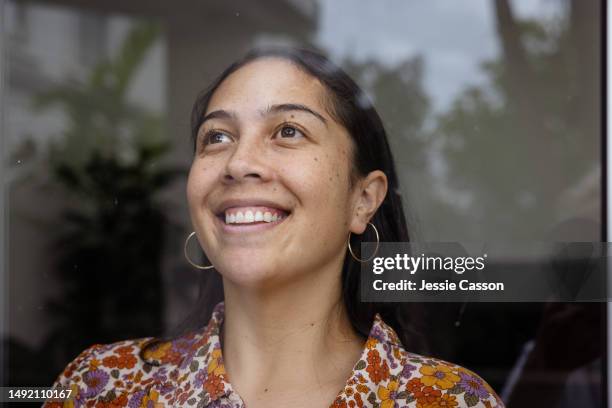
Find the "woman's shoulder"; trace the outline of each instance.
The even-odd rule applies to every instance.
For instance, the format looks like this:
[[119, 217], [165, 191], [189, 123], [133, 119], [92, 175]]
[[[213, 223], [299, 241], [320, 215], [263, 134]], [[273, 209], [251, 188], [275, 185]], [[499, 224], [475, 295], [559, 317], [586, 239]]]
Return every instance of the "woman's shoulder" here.
[[[124, 340], [106, 344], [95, 344], [82, 351], [74, 360], [70, 362], [56, 380], [53, 386], [72, 389], [70, 399], [78, 406], [92, 406], [96, 405], [119, 407], [127, 406], [134, 407], [147, 406], [160, 407], [167, 403], [171, 406], [176, 406], [175, 397], [180, 399], [181, 404], [186, 397], [190, 397], [196, 390], [190, 386], [192, 382], [198, 383], [201, 377], [196, 376], [207, 370], [205, 364], [217, 362], [219, 343], [215, 333], [216, 325], [210, 324], [204, 327], [185, 331], [179, 334], [165, 338], [155, 337], [146, 337]], [[61, 403], [47, 401], [43, 406], [47, 408], [65, 406]]]
[[[135, 393], [127, 390], [143, 390], [141, 398], [154, 396], [147, 396], [145, 391], [150, 382], [151, 375], [160, 366], [155, 361], [167, 360], [170, 341], [163, 341], [154, 337], [143, 337], [134, 339], [129, 339], [107, 344], [95, 344], [85, 349], [69, 363], [57, 378], [53, 386], [71, 389], [71, 400], [83, 403], [88, 400], [99, 400], [117, 406], [127, 406], [129, 398], [134, 397]], [[65, 406], [61, 402], [47, 402], [42, 406], [47, 408]]]
[[[378, 321], [380, 330], [374, 330], [367, 341], [363, 359], [357, 365], [356, 383], [362, 381], [374, 395], [362, 395], [366, 398], [380, 400], [383, 407], [386, 400], [392, 400], [401, 406], [434, 407], [504, 407], [503, 402], [486, 381], [473, 371], [459, 365], [441, 359], [413, 353], [406, 350], [393, 330], [383, 322]], [[362, 387], [363, 392], [367, 388]]]
[[400, 359], [404, 389], [408, 401], [416, 401], [418, 406], [430, 406], [469, 407], [505, 407], [500, 398], [488, 383], [476, 373], [462, 366], [437, 358], [406, 352], [403, 359]]

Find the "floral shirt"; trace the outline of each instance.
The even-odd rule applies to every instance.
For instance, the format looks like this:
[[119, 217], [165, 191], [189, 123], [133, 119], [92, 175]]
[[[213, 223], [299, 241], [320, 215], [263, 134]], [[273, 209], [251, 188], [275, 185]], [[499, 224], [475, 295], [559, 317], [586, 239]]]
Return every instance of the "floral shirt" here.
[[[224, 314], [224, 301], [215, 306], [210, 322], [204, 329], [169, 341], [157, 341], [151, 337], [121, 341], [106, 345], [96, 344], [85, 350], [70, 363], [54, 384], [73, 389], [71, 398], [63, 402], [45, 402], [43, 408], [70, 407], [114, 408], [118, 407], [145, 408], [182, 407], [246, 408], [245, 404], [232, 386], [224, 367], [219, 332]], [[441, 360], [410, 353], [404, 349], [396, 333], [376, 314], [361, 357], [354, 367], [344, 387], [334, 401], [330, 402], [330, 408], [363, 407], [392, 408], [408, 407], [425, 408], [456, 407], [504, 407], [502, 401], [484, 380], [467, 369]], [[149, 347], [141, 355], [140, 351], [145, 345]]]

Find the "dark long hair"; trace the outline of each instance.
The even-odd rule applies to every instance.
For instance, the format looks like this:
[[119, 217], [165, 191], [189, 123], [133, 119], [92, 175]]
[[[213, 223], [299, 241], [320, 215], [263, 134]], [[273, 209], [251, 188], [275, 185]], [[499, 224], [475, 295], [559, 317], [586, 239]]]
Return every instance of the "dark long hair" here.
[[[399, 189], [399, 185], [392, 154], [382, 121], [371, 102], [357, 84], [342, 70], [321, 54], [311, 50], [284, 47], [253, 50], [226, 68], [212, 84], [197, 97], [191, 116], [191, 128], [195, 153], [197, 135], [212, 95], [228, 76], [250, 62], [264, 57], [276, 57], [290, 62], [306, 73], [318, 79], [328, 93], [328, 109], [331, 116], [346, 128], [355, 145], [351, 182], [377, 169], [384, 172], [388, 180], [388, 192], [381, 205], [371, 220], [379, 232], [380, 242], [408, 242], [410, 238]], [[342, 300], [354, 329], [364, 337], [368, 335], [375, 313], [379, 313], [385, 322], [394, 328], [406, 348], [416, 352], [425, 351], [422, 337], [415, 328], [422, 318], [420, 305], [414, 304], [360, 302], [359, 298], [360, 288], [360, 263], [354, 260], [347, 249], [342, 271]], [[206, 270], [200, 283], [200, 294], [194, 311], [177, 329], [177, 333], [200, 327], [210, 318], [214, 305], [224, 299], [220, 274]], [[376, 236], [369, 226], [361, 236], [351, 236], [351, 246], [358, 249], [360, 241], [375, 242]]]

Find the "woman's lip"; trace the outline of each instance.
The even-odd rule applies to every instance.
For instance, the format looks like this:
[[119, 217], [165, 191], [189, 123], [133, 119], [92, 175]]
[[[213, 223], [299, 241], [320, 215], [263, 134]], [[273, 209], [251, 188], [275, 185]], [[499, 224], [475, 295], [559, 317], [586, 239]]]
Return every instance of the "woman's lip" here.
[[219, 225], [221, 230], [226, 233], [231, 234], [243, 234], [253, 232], [261, 232], [269, 230], [274, 228], [288, 219], [291, 215], [291, 212], [288, 215], [279, 220], [271, 222], [256, 222], [252, 223], [230, 224], [226, 224], [223, 219], [218, 216], [214, 216], [215, 222]]

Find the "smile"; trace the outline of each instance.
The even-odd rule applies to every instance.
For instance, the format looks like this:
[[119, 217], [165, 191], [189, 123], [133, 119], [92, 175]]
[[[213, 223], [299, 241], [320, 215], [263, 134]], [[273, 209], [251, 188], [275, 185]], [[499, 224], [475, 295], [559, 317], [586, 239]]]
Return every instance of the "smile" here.
[[273, 223], [282, 220], [288, 216], [287, 212], [279, 209], [267, 207], [233, 207], [225, 210], [224, 215], [226, 225], [227, 224], [249, 224], [262, 222], [265, 223]]
[[292, 213], [288, 210], [282, 209], [278, 206], [270, 202], [262, 203], [264, 202], [254, 203], [255, 202], [243, 203], [234, 202], [230, 204], [224, 204], [221, 211], [216, 214], [216, 218], [221, 230], [228, 234], [240, 236], [247, 233], [262, 233], [267, 230], [274, 228], [285, 221]]

